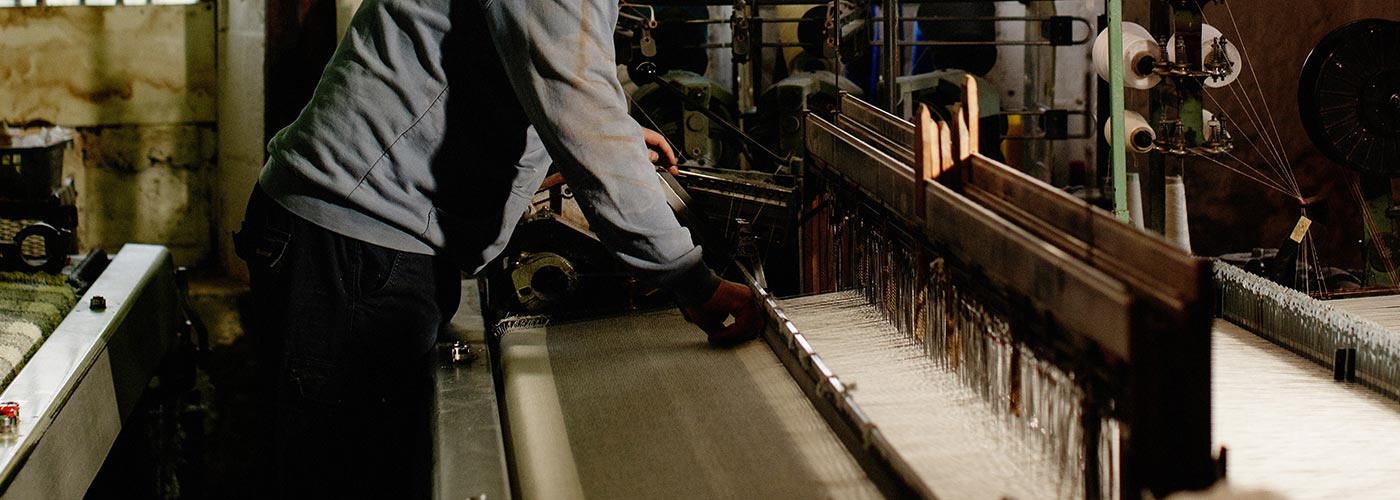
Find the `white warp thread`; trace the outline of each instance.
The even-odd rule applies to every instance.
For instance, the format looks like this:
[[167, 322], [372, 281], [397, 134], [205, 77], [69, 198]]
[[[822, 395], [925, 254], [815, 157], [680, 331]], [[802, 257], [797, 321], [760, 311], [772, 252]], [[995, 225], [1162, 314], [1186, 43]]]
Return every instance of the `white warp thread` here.
[[1046, 455], [1033, 434], [992, 411], [983, 396], [970, 389], [958, 376], [927, 357], [922, 346], [898, 332], [859, 292], [841, 292], [782, 300], [781, 307], [795, 323], [829, 367], [847, 384], [854, 384], [853, 398], [924, 481], [941, 498], [991, 499], [1012, 498], [1081, 498], [1082, 489], [1061, 464], [1044, 459]]

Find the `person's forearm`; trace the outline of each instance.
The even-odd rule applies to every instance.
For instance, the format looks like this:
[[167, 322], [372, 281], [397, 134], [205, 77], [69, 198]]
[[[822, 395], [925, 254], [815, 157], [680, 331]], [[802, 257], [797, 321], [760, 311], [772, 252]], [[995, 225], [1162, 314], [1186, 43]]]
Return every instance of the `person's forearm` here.
[[707, 269], [700, 273], [701, 250], [692, 243], [689, 231], [678, 224], [666, 202], [647, 152], [640, 126], [629, 116], [625, 98], [616, 74], [612, 39], [618, 4], [611, 0], [496, 0], [485, 7], [488, 23], [512, 84], [521, 103], [600, 238], [627, 265], [653, 283], [671, 287], [686, 300], [703, 300], [717, 283]]

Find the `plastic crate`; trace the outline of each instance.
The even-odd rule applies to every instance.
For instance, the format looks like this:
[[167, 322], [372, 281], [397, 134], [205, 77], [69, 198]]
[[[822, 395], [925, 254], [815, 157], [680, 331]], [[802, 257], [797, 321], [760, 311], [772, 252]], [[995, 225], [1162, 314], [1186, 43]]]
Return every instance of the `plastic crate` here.
[[72, 141], [69, 139], [45, 146], [37, 147], [8, 147], [0, 148], [0, 200], [16, 201], [37, 200], [48, 198], [61, 187], [64, 155], [64, 151]]

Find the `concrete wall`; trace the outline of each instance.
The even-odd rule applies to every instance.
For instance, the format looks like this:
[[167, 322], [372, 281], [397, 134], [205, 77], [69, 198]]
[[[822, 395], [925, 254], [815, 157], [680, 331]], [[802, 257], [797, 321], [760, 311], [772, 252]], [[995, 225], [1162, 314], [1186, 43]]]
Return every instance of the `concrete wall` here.
[[218, 124], [219, 134], [217, 187], [214, 191], [218, 208], [216, 238], [220, 267], [236, 277], [246, 277], [246, 269], [233, 253], [230, 234], [239, 227], [249, 193], [264, 162], [265, 151], [264, 108], [264, 54], [266, 46], [266, 0], [219, 0], [219, 30], [218, 51], [219, 93]]
[[0, 97], [0, 119], [14, 123], [44, 121], [78, 129], [76, 160], [67, 164], [78, 185], [80, 218], [79, 236], [84, 247], [113, 250], [130, 241], [169, 245], [182, 265], [206, 263], [212, 254], [212, 190], [217, 154], [217, 92], [215, 7], [212, 3], [181, 6], [0, 8]]
[[78, 129], [77, 145], [66, 163], [79, 188], [80, 238], [84, 247], [113, 250], [130, 241], [169, 245], [181, 265], [198, 265], [216, 273], [244, 274], [243, 267], [233, 254], [229, 234], [238, 227], [249, 192], [264, 161], [264, 98], [265, 0], [220, 0], [184, 6], [7, 8], [0, 15], [0, 119], [11, 123], [48, 122]]

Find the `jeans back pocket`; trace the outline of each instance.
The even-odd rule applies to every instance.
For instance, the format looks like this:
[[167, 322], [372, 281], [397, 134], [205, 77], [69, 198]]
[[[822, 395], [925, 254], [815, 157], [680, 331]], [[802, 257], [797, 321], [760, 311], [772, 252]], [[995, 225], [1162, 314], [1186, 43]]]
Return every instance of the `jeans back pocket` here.
[[250, 268], [272, 269], [282, 260], [290, 243], [291, 237], [290, 233], [266, 227], [251, 227], [246, 222], [241, 231], [234, 232], [232, 236], [235, 249], [235, 254], [245, 261]]

